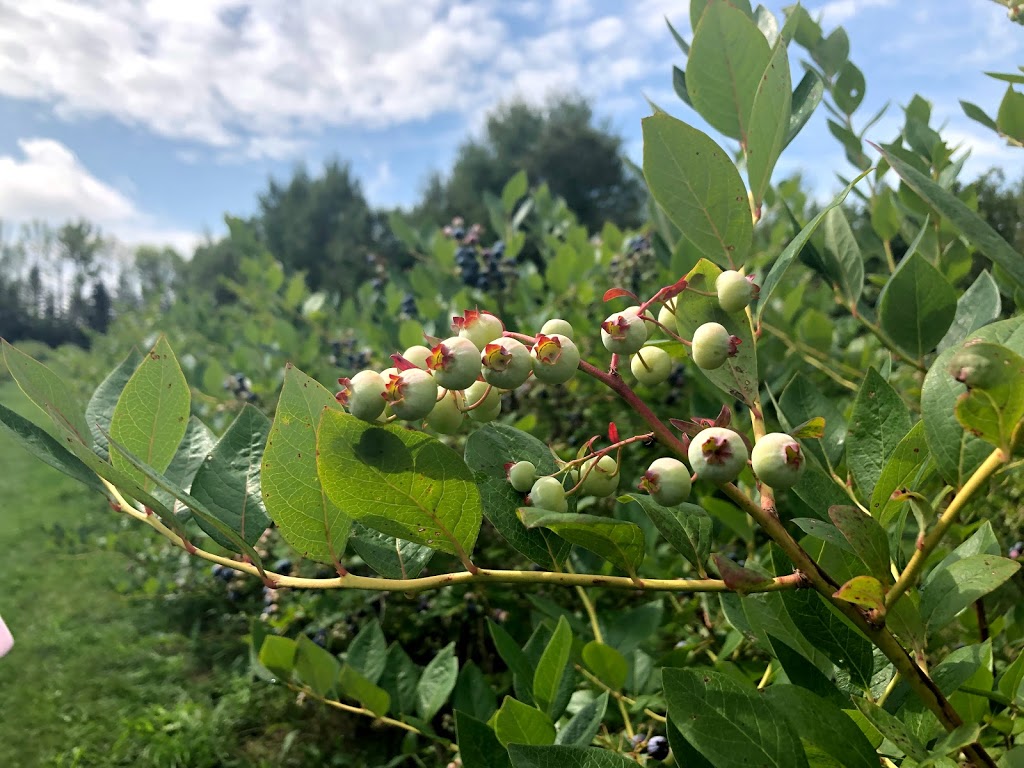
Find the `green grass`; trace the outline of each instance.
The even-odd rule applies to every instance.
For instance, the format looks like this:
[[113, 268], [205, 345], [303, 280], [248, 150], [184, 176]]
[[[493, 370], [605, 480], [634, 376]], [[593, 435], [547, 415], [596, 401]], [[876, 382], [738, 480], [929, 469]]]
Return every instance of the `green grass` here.
[[[143, 591], [120, 592], [115, 585], [125, 581], [129, 561], [123, 552], [98, 548], [104, 534], [123, 528], [103, 499], [35, 459], [5, 435], [0, 435], [0, 550], [3, 554], [0, 613], [16, 637], [13, 651], [0, 661], [0, 765], [22, 768], [37, 766], [229, 766], [346, 764], [323, 760], [321, 749], [348, 729], [335, 722], [327, 729], [329, 713], [298, 709], [286, 691], [252, 683], [245, 672], [244, 616], [218, 629], [216, 611], [198, 611], [198, 619], [163, 597], [147, 597]], [[39, 422], [41, 416], [11, 383], [0, 383], [0, 402]], [[57, 546], [54, 525], [71, 532], [71, 541], [81, 529], [87, 530], [85, 546]]]

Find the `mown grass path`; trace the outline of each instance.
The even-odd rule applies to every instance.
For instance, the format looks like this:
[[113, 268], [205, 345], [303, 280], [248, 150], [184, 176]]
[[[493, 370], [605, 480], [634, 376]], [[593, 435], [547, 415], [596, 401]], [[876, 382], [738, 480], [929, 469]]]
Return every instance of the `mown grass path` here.
[[[184, 638], [145, 627], [148, 606], [115, 590], [111, 580], [127, 566], [123, 554], [92, 550], [74, 554], [56, 546], [52, 525], [59, 524], [68, 529], [104, 524], [100, 517], [113, 515], [102, 498], [35, 459], [6, 436], [0, 436], [0, 613], [15, 635], [15, 648], [0, 663], [0, 765], [22, 768], [47, 765], [103, 765], [126, 720], [155, 704], [167, 704], [181, 697]], [[40, 416], [14, 385], [0, 384], [0, 402], [35, 420]]]

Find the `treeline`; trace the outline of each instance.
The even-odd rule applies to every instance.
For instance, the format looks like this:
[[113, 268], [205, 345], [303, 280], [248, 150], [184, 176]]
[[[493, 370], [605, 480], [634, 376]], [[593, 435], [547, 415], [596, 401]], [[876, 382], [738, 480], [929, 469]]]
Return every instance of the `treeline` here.
[[[227, 236], [200, 244], [192, 254], [182, 255], [169, 248], [142, 247], [130, 254], [87, 221], [70, 222], [56, 229], [42, 222], [26, 226], [4, 239], [0, 253], [0, 335], [11, 340], [36, 339], [52, 345], [68, 342], [86, 345], [90, 331], [103, 333], [115, 315], [145, 305], [166, 306], [184, 293], [211, 293], [220, 304], [234, 300], [230, 285], [245, 259], [272, 253], [288, 274], [303, 272], [310, 290], [348, 295], [384, 267], [387, 271], [405, 269], [413, 259], [387, 223], [394, 211], [373, 209], [349, 164], [335, 159], [316, 176], [299, 167], [288, 181], [271, 180], [258, 199], [258, 212], [250, 218], [226, 217]], [[597, 232], [606, 220], [633, 227], [641, 221], [646, 192], [641, 179], [624, 158], [621, 139], [607, 124], [597, 121], [589, 104], [577, 96], [562, 96], [541, 107], [518, 102], [500, 106], [487, 117], [481, 136], [464, 141], [448, 174], [427, 178], [418, 204], [400, 214], [416, 227], [437, 227], [458, 216], [489, 229], [488, 202], [519, 169], [526, 169], [533, 184], [547, 183], [553, 194], [563, 198], [585, 226]]]

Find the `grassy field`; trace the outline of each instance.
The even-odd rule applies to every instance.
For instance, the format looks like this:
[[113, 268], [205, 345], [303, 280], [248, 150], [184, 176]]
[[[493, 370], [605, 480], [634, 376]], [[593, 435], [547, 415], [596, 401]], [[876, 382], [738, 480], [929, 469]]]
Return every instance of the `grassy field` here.
[[[169, 611], [164, 598], [121, 592], [113, 585], [124, 580], [128, 561], [122, 552], [97, 550], [94, 543], [105, 530], [115, 531], [117, 523], [104, 500], [34, 458], [0, 433], [0, 573], [0, 612], [15, 636], [15, 649], [0, 661], [0, 766], [141, 766], [154, 767], [349, 765], [332, 759], [311, 761], [311, 742], [320, 743], [314, 753], [323, 756], [324, 734], [347, 731], [320, 711], [300, 711], [285, 691], [253, 686], [245, 672], [244, 648], [238, 626], [211, 638], [211, 623], [186, 626]], [[56, 545], [55, 524], [72, 531], [86, 526], [93, 546], [70, 548]], [[0, 402], [36, 420], [33, 407], [11, 383], [0, 384]]]

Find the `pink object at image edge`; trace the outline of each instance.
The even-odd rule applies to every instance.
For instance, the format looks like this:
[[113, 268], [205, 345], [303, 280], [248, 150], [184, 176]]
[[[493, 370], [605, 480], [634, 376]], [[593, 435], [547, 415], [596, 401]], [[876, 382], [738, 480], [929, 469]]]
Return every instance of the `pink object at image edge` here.
[[1, 617], [0, 619], [0, 657], [5, 656], [11, 649], [14, 643], [13, 638], [8, 628]]

